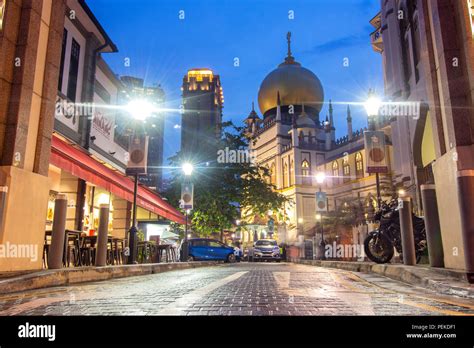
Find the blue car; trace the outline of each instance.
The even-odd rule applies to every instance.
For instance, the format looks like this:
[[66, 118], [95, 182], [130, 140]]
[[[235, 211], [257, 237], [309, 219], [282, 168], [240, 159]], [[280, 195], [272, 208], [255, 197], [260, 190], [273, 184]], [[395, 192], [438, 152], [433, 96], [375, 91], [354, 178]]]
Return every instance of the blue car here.
[[231, 263], [235, 262], [240, 260], [241, 254], [240, 249], [228, 246], [216, 240], [200, 238], [194, 239], [189, 239], [189, 254], [188, 261], [209, 260], [222, 260]]

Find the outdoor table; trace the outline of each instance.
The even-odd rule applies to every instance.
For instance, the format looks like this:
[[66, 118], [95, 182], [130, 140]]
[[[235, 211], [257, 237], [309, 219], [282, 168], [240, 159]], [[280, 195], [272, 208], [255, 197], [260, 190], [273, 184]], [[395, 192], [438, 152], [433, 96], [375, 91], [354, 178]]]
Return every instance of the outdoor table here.
[[[97, 235], [94, 235], [92, 236], [87, 235], [83, 237], [84, 243], [85, 244], [89, 244], [86, 242], [89, 242], [91, 246], [91, 248], [95, 253], [96, 249], [97, 239]], [[108, 239], [107, 243], [111, 246], [111, 250], [113, 250], [113, 238], [115, 238], [111, 235], [108, 235]], [[109, 259], [108, 257], [107, 259]]]
[[171, 244], [161, 244], [156, 246], [157, 250], [158, 248], [158, 262], [161, 262], [162, 256], [162, 252], [165, 251], [166, 261], [166, 262], [175, 261], [176, 255], [172, 255], [174, 254], [172, 248], [173, 250], [173, 245]]
[[152, 241], [141, 241], [137, 243], [138, 255], [140, 255], [140, 249], [142, 250], [141, 257], [142, 262], [140, 263], [146, 263], [150, 262], [154, 260], [154, 256], [156, 252], [156, 242]]
[[[76, 235], [79, 242], [83, 232], [79, 231], [71, 230], [65, 230], [64, 248], [63, 255], [63, 263], [66, 267], [67, 265], [67, 252], [69, 236], [72, 235]], [[48, 241], [48, 237], [52, 238], [52, 230], [46, 230], [45, 233], [45, 246], [50, 245], [46, 242]], [[79, 265], [82, 265], [82, 263], [79, 256]], [[80, 253], [80, 245], [78, 245], [78, 253]], [[45, 257], [45, 253], [43, 253], [43, 257]], [[45, 266], [47, 262], [47, 258], [45, 264]]]

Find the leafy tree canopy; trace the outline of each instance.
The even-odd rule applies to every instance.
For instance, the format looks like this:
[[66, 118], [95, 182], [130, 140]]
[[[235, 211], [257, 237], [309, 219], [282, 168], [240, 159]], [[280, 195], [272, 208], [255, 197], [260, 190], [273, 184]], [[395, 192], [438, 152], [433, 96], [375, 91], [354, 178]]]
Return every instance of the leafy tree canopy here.
[[[194, 186], [194, 208], [189, 217], [193, 230], [203, 236], [231, 228], [240, 217], [241, 208], [245, 207], [247, 214], [264, 216], [269, 210], [279, 211], [287, 201], [286, 197], [274, 191], [274, 186], [270, 184], [268, 179], [270, 174], [269, 170], [253, 162], [247, 151], [250, 140], [246, 137], [244, 128], [235, 126], [231, 122], [223, 123], [222, 136], [217, 142], [215, 147], [210, 148], [207, 153], [193, 154], [193, 156], [180, 152], [169, 159], [174, 170], [170, 184], [165, 194], [171, 204], [178, 207], [181, 191], [181, 185], [186, 179], [181, 169], [182, 164], [188, 162], [193, 164], [194, 170], [190, 179]], [[224, 154], [233, 152], [234, 156], [224, 156]]]

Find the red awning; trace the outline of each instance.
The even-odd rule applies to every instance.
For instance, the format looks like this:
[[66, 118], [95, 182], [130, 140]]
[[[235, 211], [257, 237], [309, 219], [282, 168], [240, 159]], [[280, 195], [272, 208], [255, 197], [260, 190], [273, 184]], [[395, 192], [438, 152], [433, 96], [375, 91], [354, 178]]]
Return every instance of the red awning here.
[[[133, 195], [134, 185], [133, 180], [122, 174], [107, 167], [90, 156], [86, 153], [53, 135], [51, 153], [50, 163], [84, 180], [100, 187], [129, 202], [133, 202]], [[185, 224], [185, 217], [177, 210], [165, 201], [157, 194], [142, 186], [138, 186], [137, 205], [162, 217], [181, 224]]]

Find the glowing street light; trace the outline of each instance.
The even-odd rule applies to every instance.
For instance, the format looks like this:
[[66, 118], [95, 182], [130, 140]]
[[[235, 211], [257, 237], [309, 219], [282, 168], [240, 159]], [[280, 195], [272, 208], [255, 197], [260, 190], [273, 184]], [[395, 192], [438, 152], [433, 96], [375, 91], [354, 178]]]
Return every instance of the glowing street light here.
[[322, 215], [320, 214], [316, 214], [316, 219], [317, 221], [321, 221], [322, 217]]
[[185, 176], [191, 176], [193, 172], [194, 168], [192, 164], [190, 163], [185, 163], [182, 165], [182, 169]]
[[134, 119], [141, 121], [145, 121], [148, 117], [150, 117], [155, 110], [154, 106], [148, 101], [144, 99], [137, 99], [129, 102], [127, 106], [126, 105], [126, 110], [132, 115]]
[[375, 94], [372, 90], [370, 90], [368, 99], [365, 103], [364, 106], [368, 116], [370, 117], [377, 116], [379, 112], [380, 107], [382, 106], [382, 102]]
[[326, 178], [326, 174], [323, 172], [318, 172], [315, 176], [317, 183], [320, 184], [324, 183], [324, 182]]

